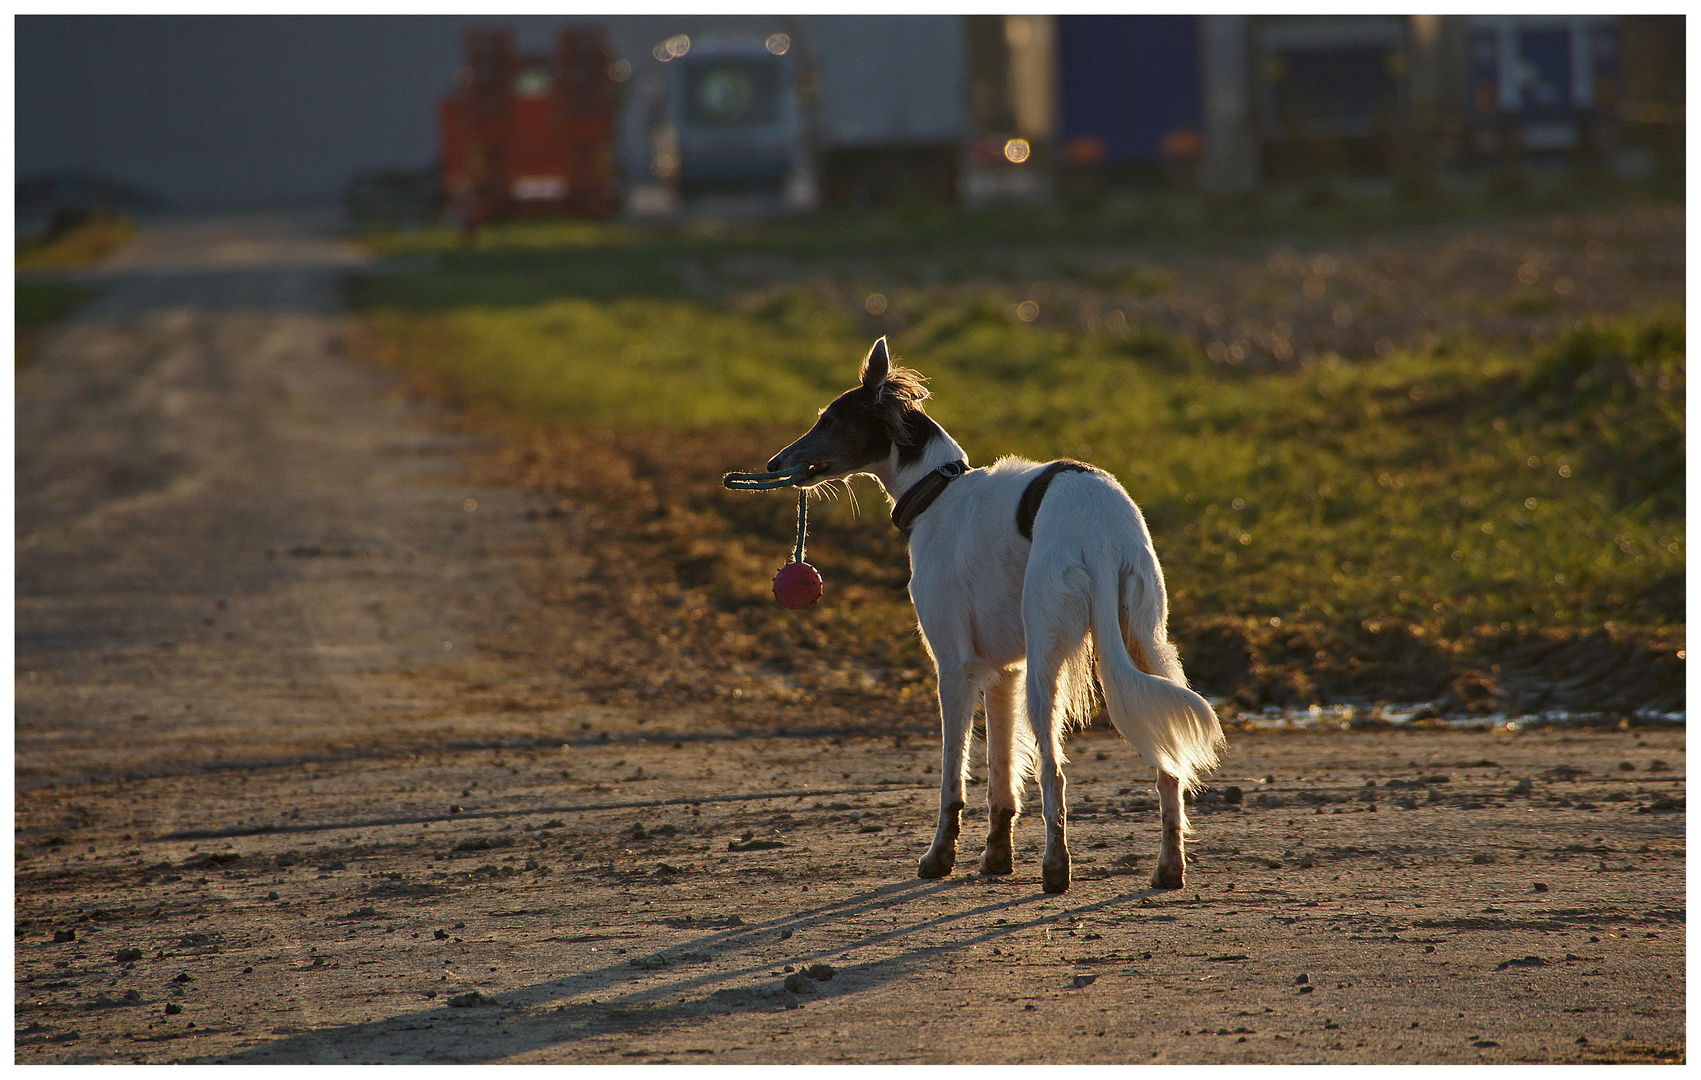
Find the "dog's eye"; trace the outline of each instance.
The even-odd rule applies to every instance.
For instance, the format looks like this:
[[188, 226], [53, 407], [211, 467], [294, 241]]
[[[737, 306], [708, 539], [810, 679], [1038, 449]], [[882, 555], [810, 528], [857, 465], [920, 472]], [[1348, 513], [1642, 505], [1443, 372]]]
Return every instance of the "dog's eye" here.
[[834, 424], [834, 418], [829, 414], [823, 414], [820, 418], [817, 426], [823, 430], [831, 428]]

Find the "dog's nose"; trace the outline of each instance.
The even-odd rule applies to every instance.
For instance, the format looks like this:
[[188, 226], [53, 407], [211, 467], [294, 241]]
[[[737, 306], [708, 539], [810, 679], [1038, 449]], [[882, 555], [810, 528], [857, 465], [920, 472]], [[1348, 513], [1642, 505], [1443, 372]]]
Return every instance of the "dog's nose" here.
[[767, 469], [770, 471], [777, 471], [780, 466], [780, 455], [776, 455], [767, 462]]

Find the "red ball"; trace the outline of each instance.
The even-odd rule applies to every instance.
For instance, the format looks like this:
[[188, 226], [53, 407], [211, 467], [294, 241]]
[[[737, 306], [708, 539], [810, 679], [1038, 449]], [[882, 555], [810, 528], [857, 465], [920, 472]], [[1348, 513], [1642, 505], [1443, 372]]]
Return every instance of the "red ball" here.
[[773, 582], [773, 591], [778, 602], [789, 609], [802, 610], [810, 607], [819, 599], [823, 591], [822, 579], [814, 567], [805, 562], [793, 562], [783, 567], [776, 575]]

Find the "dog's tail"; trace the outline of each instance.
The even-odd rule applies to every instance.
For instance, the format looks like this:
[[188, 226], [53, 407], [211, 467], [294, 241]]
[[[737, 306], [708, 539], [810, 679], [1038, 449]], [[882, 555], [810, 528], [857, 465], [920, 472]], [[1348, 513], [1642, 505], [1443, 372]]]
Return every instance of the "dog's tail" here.
[[1165, 602], [1154, 562], [1151, 569], [1116, 572], [1110, 566], [1095, 574], [1091, 616], [1099, 676], [1111, 720], [1123, 737], [1157, 768], [1178, 778], [1184, 791], [1202, 786], [1204, 776], [1216, 767], [1225, 738], [1220, 723], [1207, 701], [1188, 687], [1177, 655], [1167, 636]]

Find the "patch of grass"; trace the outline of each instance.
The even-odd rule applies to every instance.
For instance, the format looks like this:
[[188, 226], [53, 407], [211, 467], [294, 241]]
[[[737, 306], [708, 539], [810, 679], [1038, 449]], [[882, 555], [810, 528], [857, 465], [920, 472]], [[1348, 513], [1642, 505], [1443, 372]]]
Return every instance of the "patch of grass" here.
[[1089, 275], [1087, 279], [1096, 285], [1114, 292], [1137, 296], [1155, 296], [1172, 291], [1175, 287], [1174, 277], [1162, 268], [1143, 265], [1139, 265], [1117, 271], [1103, 272]]
[[478, 308], [424, 317], [382, 310], [373, 313], [374, 323], [411, 367], [445, 378], [474, 399], [495, 402], [509, 411], [541, 421], [580, 429], [699, 428], [767, 422], [797, 414], [804, 402], [817, 401], [840, 380], [846, 342], [853, 339], [846, 318], [799, 295], [755, 312], [725, 312], [678, 300], [624, 299], [602, 303], [580, 298], [552, 300], [529, 308]]
[[1502, 302], [1501, 309], [1510, 315], [1541, 315], [1550, 314], [1559, 310], [1564, 306], [1561, 298], [1550, 289], [1533, 286], [1524, 286], [1515, 291]]
[[45, 330], [94, 297], [94, 290], [72, 283], [48, 282], [16, 282], [15, 287], [15, 363], [20, 369], [33, 360]]
[[[790, 544], [786, 502], [718, 492], [666, 494], [669, 483], [711, 485], [720, 470], [752, 467], [812, 423], [816, 409], [853, 381], [858, 361], [880, 329], [889, 330], [895, 353], [931, 380], [931, 413], [986, 464], [1004, 454], [1093, 460], [1118, 476], [1143, 508], [1165, 567], [1173, 629], [1195, 680], [1246, 705], [1385, 695], [1487, 708], [1499, 657], [1551, 636], [1605, 636], [1663, 671], [1657, 687], [1624, 689], [1626, 708], [1674, 692], [1680, 704], [1684, 597], [1684, 319], [1680, 310], [1586, 320], [1540, 348], [1519, 349], [1458, 336], [1277, 372], [1246, 371], [1206, 360], [1192, 340], [1154, 323], [1022, 321], [1017, 308], [1026, 295], [971, 268], [947, 281], [888, 287], [889, 311], [868, 318], [858, 309], [868, 288], [840, 263], [832, 274], [790, 273], [791, 281], [727, 294], [696, 295], [688, 266], [713, 251], [722, 268], [790, 244], [788, 227], [742, 237], [622, 232], [625, 226], [573, 226], [556, 249], [487, 237], [490, 247], [445, 254], [436, 272], [375, 280], [359, 296], [399, 363], [434, 375], [466, 398], [565, 432], [569, 441], [604, 433], [642, 463], [634, 475], [672, 478], [655, 497], [690, 505], [691, 535], [680, 535], [680, 581], [704, 598], [705, 625], [732, 632], [715, 612], [755, 617], [766, 577], [755, 569]], [[848, 502], [819, 507], [817, 557], [838, 600], [858, 608], [820, 615], [821, 626], [882, 627], [856, 654], [897, 671], [920, 663], [914, 641], [895, 635], [906, 622], [901, 547], [888, 538], [876, 496], [862, 487], [858, 522]], [[856, 246], [848, 235], [810, 242]]]
[[97, 262], [129, 241], [135, 233], [135, 223], [123, 217], [102, 215], [93, 217], [39, 243], [18, 248], [15, 254], [15, 268], [20, 271], [66, 269], [90, 265]]
[[1084, 269], [1083, 276], [1106, 288], [1144, 297], [1172, 290], [1170, 273], [1150, 260], [1158, 256], [1238, 253], [1276, 239], [1299, 238], [1326, 243], [1433, 227], [1490, 223], [1554, 213], [1604, 213], [1644, 196], [1634, 185], [1529, 184], [1515, 192], [1469, 190], [1409, 199], [1344, 194], [1314, 206], [1299, 188], [1222, 196], [1179, 189], [1119, 194], [1084, 212], [1061, 207], [914, 208], [879, 212], [830, 212], [802, 222], [702, 221], [672, 225], [577, 221], [546, 221], [490, 225], [467, 247], [452, 228], [373, 234], [365, 239], [374, 252], [385, 255], [439, 254], [454, 284], [442, 277], [386, 292], [388, 301], [426, 308], [463, 303], [525, 303], [585, 287], [602, 297], [678, 287], [680, 266], [711, 257], [763, 256], [810, 260], [859, 258], [881, 260], [887, 272], [903, 277], [923, 258], [946, 278], [1008, 274], [1005, 255], [1012, 244], [1042, 256], [1062, 245], [1137, 244], [1150, 257], [1131, 270]]

